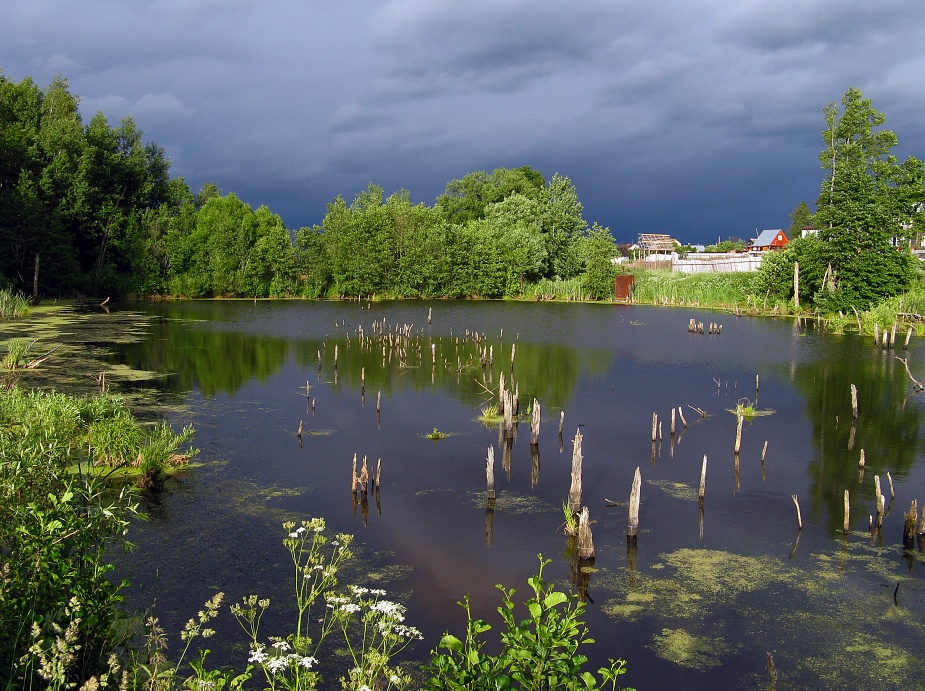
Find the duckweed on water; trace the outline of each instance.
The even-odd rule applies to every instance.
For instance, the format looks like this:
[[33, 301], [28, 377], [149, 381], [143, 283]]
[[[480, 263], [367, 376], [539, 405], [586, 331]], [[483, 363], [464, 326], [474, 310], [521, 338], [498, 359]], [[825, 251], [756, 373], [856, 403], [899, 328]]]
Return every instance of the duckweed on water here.
[[698, 637], [682, 629], [674, 629], [664, 628], [661, 634], [656, 634], [650, 647], [662, 658], [676, 663], [682, 666], [697, 669], [705, 669], [722, 665], [721, 657], [727, 654], [731, 647], [721, 638]]
[[648, 480], [648, 483], [660, 489], [673, 498], [689, 501], [696, 501], [699, 497], [699, 493], [698, 489], [684, 483], [665, 480]]
[[[891, 688], [920, 686], [925, 680], [925, 663], [917, 653], [925, 643], [925, 623], [920, 616], [923, 596], [920, 579], [910, 576], [896, 559], [885, 556], [892, 550], [857, 541], [843, 547], [839, 540], [831, 553], [811, 555], [816, 568], [798, 569], [784, 559], [768, 556], [745, 556], [717, 550], [683, 548], [663, 555], [650, 573], [634, 572], [621, 576], [601, 572], [594, 578], [598, 589], [612, 590], [619, 596], [606, 601], [601, 610], [612, 618], [629, 621], [649, 620], [666, 625], [659, 634], [653, 635], [650, 646], [661, 658], [695, 670], [719, 666], [732, 650], [725, 640], [703, 635], [718, 625], [740, 627], [755, 644], [746, 654], [757, 659], [772, 651], [783, 682], [809, 687], [830, 688], [868, 688], [887, 680]], [[893, 600], [895, 584], [900, 583], [899, 602]], [[750, 680], [759, 681], [752, 670]], [[881, 641], [902, 641], [887, 645]]]

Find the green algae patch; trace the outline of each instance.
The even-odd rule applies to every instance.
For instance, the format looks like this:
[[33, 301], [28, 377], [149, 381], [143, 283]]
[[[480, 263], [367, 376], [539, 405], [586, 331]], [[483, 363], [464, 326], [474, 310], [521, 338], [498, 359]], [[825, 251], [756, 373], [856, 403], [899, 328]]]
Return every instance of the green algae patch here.
[[665, 480], [649, 480], [648, 483], [660, 489], [673, 498], [688, 501], [696, 501], [699, 497], [699, 490], [691, 486], [684, 483]]
[[626, 597], [625, 602], [620, 602], [616, 600], [611, 600], [604, 604], [602, 611], [610, 617], [632, 621], [639, 619], [641, 615], [649, 611], [656, 599], [656, 594], [652, 592], [631, 592]]
[[676, 569], [679, 578], [690, 585], [691, 589], [705, 594], [722, 594], [729, 596], [760, 589], [776, 583], [789, 582], [795, 579], [796, 572], [784, 567], [778, 559], [767, 556], [743, 556], [724, 551], [683, 548], [667, 555], [662, 555], [665, 562]]
[[649, 647], [654, 650], [659, 657], [685, 667], [702, 670], [722, 665], [721, 658], [730, 651], [729, 645], [721, 638], [712, 638], [696, 636], [682, 629], [663, 628], [661, 634], [653, 635], [653, 642]]
[[[511, 515], [519, 515], [536, 514], [556, 511], [555, 507], [533, 495], [505, 491], [498, 495], [494, 504], [494, 510], [500, 512]], [[469, 503], [481, 508], [485, 508], [486, 500], [484, 492], [469, 492]]]

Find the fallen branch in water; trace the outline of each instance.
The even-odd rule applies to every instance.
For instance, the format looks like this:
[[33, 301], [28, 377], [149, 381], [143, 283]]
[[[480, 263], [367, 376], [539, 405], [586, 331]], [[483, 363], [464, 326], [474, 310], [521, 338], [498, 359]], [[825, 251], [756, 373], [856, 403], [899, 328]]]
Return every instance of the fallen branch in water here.
[[901, 362], [902, 362], [910, 379], [913, 383], [913, 386], [916, 393], [921, 392], [925, 387], [913, 377], [909, 368], [908, 363], [906, 358], [895, 357]]

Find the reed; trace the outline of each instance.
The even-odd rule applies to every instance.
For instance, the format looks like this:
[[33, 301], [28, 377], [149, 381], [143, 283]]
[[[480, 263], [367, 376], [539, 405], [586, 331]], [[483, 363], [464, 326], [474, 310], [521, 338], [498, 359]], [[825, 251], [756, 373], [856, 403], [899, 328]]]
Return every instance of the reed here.
[[0, 319], [10, 319], [24, 316], [29, 313], [30, 302], [29, 298], [20, 293], [14, 293], [8, 289], [0, 289]]

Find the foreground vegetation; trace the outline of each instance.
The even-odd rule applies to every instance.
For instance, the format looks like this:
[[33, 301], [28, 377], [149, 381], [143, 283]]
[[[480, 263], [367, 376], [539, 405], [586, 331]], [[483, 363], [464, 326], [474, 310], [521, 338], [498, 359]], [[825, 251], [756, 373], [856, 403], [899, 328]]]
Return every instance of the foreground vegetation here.
[[[538, 575], [529, 581], [535, 596], [526, 602], [528, 618], [515, 621], [512, 591], [504, 590], [502, 649], [497, 655], [484, 654], [482, 636], [492, 627], [470, 618], [464, 640], [448, 634], [432, 653], [427, 674], [414, 677], [393, 660], [421, 635], [404, 621], [405, 607], [386, 599], [384, 590], [340, 585], [337, 574], [352, 556], [350, 535], [328, 536], [322, 518], [285, 524], [284, 544], [294, 567], [291, 631], [265, 632], [260, 623], [270, 601], [252, 594], [229, 608], [247, 636], [248, 660], [235, 669], [211, 669], [202, 643], [213, 634], [208, 623], [220, 614], [223, 595], [219, 593], [180, 631], [178, 648], [153, 615], [143, 619], [124, 610], [122, 592], [127, 583], [116, 579], [106, 553], [115, 548], [126, 547], [130, 523], [137, 515], [137, 488], [111, 481], [114, 473], [127, 467], [153, 471], [161, 480], [193, 433], [190, 427], [176, 435], [166, 424], [142, 427], [119, 398], [104, 394], [86, 397], [22, 390], [8, 377], [0, 392], [0, 632], [0, 689], [242, 689], [251, 679], [269, 689], [314, 689], [338, 679], [344, 689], [427, 687], [437, 689], [541, 689], [598, 688], [598, 677], [583, 669], [587, 660], [577, 651], [591, 641], [582, 622], [583, 604], [542, 581], [543, 560]], [[600, 681], [614, 689], [626, 663], [617, 661], [599, 671]], [[341, 669], [336, 662], [345, 648], [350, 654]]]

